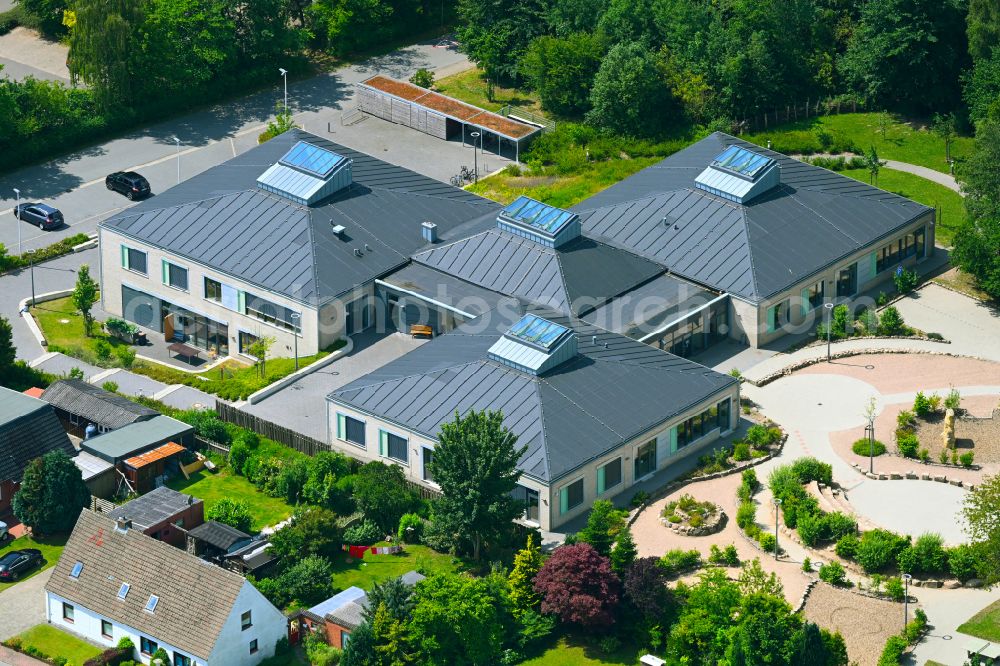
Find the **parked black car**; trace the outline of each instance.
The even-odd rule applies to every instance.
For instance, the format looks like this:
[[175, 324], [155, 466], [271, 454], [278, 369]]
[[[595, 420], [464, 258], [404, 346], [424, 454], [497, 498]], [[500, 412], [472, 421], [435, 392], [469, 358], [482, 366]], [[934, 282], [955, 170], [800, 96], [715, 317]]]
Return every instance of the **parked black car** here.
[[64, 222], [63, 214], [57, 209], [42, 203], [23, 203], [16, 206], [13, 211], [14, 215], [21, 220], [36, 224], [40, 229], [49, 230], [60, 227]]
[[115, 172], [106, 176], [106, 185], [107, 189], [115, 191], [125, 195], [130, 200], [146, 197], [151, 194], [151, 190], [149, 182], [142, 176], [138, 173], [129, 171], [130, 172]]
[[0, 558], [0, 581], [11, 581], [19, 579], [22, 576], [43, 563], [43, 559], [41, 551], [36, 549], [22, 549], [24, 550], [11, 551]]

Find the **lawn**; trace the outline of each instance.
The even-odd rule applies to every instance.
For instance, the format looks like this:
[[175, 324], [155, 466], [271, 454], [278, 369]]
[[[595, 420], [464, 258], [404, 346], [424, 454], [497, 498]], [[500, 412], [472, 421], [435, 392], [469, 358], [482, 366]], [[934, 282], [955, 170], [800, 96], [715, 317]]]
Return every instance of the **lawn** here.
[[[905, 122], [895, 116], [883, 136], [879, 124], [879, 113], [846, 113], [846, 114], [822, 116], [781, 125], [771, 130], [746, 135], [740, 137], [764, 147], [770, 139], [775, 150], [786, 153], [824, 152], [817, 137], [817, 131], [822, 130], [829, 134], [837, 146], [845, 144], [853, 146], [853, 152], [867, 151], [873, 145], [880, 157], [924, 166], [945, 173], [949, 171], [945, 156], [944, 141], [923, 124]], [[954, 139], [951, 148], [952, 158], [960, 160], [972, 154], [974, 138], [962, 136]]]
[[[946, 187], [915, 175], [882, 167], [879, 173], [877, 187], [907, 197], [925, 205], [938, 208], [936, 224], [936, 243], [943, 246], [950, 246], [958, 229], [967, 223], [962, 197], [956, 192]], [[847, 169], [839, 173], [864, 182], [869, 182], [869, 172], [864, 169]]]
[[403, 553], [399, 555], [367, 555], [361, 560], [346, 561], [350, 558], [347, 553], [339, 554], [334, 561], [333, 585], [336, 589], [341, 590], [354, 586], [367, 590], [371, 588], [372, 584], [400, 576], [412, 570], [416, 570], [425, 575], [444, 572], [453, 573], [463, 570], [463, 563], [450, 555], [439, 553], [426, 546], [405, 544]]
[[982, 610], [958, 627], [958, 631], [975, 637], [994, 642], [1000, 642], [1000, 601], [996, 601]]
[[18, 636], [22, 644], [22, 648], [33, 647], [51, 658], [62, 657], [67, 658], [67, 664], [74, 666], [81, 666], [88, 660], [101, 654], [102, 650], [62, 630], [47, 624], [42, 624], [29, 629]]
[[474, 68], [435, 81], [433, 89], [443, 94], [490, 111], [497, 112], [503, 107], [509, 104], [529, 111], [544, 116], [537, 94], [531, 91], [524, 91], [512, 88], [494, 87], [493, 102], [486, 97], [486, 83], [484, 79], [482, 70]]
[[631, 666], [638, 663], [637, 651], [634, 646], [623, 646], [610, 654], [606, 654], [596, 645], [589, 645], [577, 638], [571, 637], [564, 637], [538, 657], [523, 662], [521, 666]]
[[260, 491], [249, 481], [243, 477], [232, 474], [227, 468], [214, 474], [204, 470], [197, 472], [188, 479], [178, 476], [170, 480], [167, 484], [172, 489], [192, 495], [204, 501], [206, 513], [215, 503], [224, 498], [242, 499], [247, 501], [253, 518], [252, 530], [258, 531], [264, 527], [277, 524], [292, 515], [293, 508], [280, 498], [271, 497]]
[[42, 566], [23, 577], [19, 581], [10, 583], [0, 583], [0, 592], [55, 565], [62, 554], [68, 535], [60, 535], [52, 537], [43, 537], [36, 539], [30, 536], [23, 536], [10, 542], [0, 549], [0, 556], [12, 550], [17, 550], [29, 548], [41, 550], [44, 561]]
[[975, 280], [970, 274], [963, 272], [957, 268], [952, 268], [946, 272], [932, 279], [932, 282], [937, 283], [966, 295], [977, 300], [991, 303], [994, 299], [986, 292], [978, 288]]
[[[184, 384], [229, 400], [245, 399], [248, 395], [294, 372], [295, 364], [294, 358], [275, 358], [266, 360], [266, 376], [260, 377], [256, 366], [250, 366], [234, 361], [229, 361], [215, 368], [199, 373], [192, 373], [137, 359], [130, 370], [168, 384]], [[117, 348], [130, 346], [117, 338], [106, 333], [96, 323], [93, 337], [85, 337], [82, 316], [74, 309], [70, 297], [40, 303], [31, 309], [48, 343], [49, 351], [59, 351], [89, 363], [103, 367], [120, 367], [121, 363], [115, 354]], [[335, 344], [315, 355], [299, 356], [299, 366], [304, 367], [343, 347], [346, 342], [340, 339]], [[101, 358], [98, 354], [98, 340], [108, 341], [112, 350], [111, 356]], [[141, 348], [132, 347], [137, 353], [141, 353]]]

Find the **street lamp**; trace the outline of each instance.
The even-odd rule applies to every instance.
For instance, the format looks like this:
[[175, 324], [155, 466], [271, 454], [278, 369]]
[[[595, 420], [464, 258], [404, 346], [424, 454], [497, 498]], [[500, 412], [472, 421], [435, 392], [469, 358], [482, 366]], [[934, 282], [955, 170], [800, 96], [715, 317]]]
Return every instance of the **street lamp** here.
[[176, 156], [177, 178], [177, 182], [179, 185], [180, 179], [180, 139], [174, 135], [171, 139], [175, 142], [176, 148]]
[[288, 113], [288, 96], [287, 79], [287, 75], [288, 71], [283, 68], [279, 68], [279, 72], [284, 80], [284, 111], [287, 116]]
[[299, 367], [298, 351], [297, 347], [298, 331], [299, 327], [298, 323], [300, 318], [300, 313], [291, 313], [291, 315], [293, 326], [293, 332], [295, 355], [295, 371], [298, 371]]
[[35, 249], [29, 249], [27, 253], [29, 261], [30, 278], [31, 284], [31, 305], [34, 306], [35, 304], [35, 289], [33, 269], [33, 256], [35, 252]]
[[906, 573], [901, 576], [904, 582], [904, 632], [908, 621], [908, 589], [909, 583], [912, 578], [910, 574]]
[[778, 542], [778, 527], [780, 507], [782, 503], [782, 499], [778, 498], [774, 498], [773, 501], [775, 508], [775, 547], [774, 554], [775, 560], [778, 560], [779, 549]]
[[478, 161], [476, 145], [476, 141], [481, 135], [481, 133], [477, 131], [473, 131], [470, 135], [473, 139], [474, 159], [474, 182], [478, 183]]
[[16, 218], [18, 221], [18, 254], [20, 255], [22, 251], [21, 244], [21, 221], [20, 216], [21, 212], [20, 207], [20, 197], [21, 191], [17, 188], [12, 188], [16, 195], [16, 209], [15, 207]]
[[826, 302], [823, 307], [827, 310], [827, 362], [831, 363], [831, 342], [832, 320], [832, 311], [835, 305], [831, 302]]

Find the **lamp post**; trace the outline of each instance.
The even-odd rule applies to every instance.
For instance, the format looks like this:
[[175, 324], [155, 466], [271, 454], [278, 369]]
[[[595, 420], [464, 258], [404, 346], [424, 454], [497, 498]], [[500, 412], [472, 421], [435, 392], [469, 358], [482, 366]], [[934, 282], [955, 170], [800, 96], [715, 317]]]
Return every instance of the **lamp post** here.
[[33, 269], [33, 256], [35, 252], [35, 249], [29, 249], [27, 253], [29, 260], [30, 279], [31, 285], [31, 305], [34, 306], [35, 304], [35, 289]]
[[298, 313], [291, 313], [291, 316], [293, 324], [293, 330], [295, 361], [295, 371], [299, 370], [299, 364], [297, 344], [299, 324], [300, 314]]
[[481, 133], [477, 131], [473, 131], [470, 135], [473, 139], [474, 159], [474, 182], [478, 183], [478, 159], [477, 154], [476, 141], [481, 135]]
[[12, 188], [16, 196], [16, 209], [15, 207], [16, 218], [18, 222], [18, 254], [21, 254], [22, 250], [21, 245], [21, 221], [20, 216], [21, 212], [20, 207], [20, 190], [17, 188]]
[[283, 68], [279, 68], [279, 72], [284, 80], [284, 112], [287, 116], [288, 112], [288, 100], [287, 77], [287, 71]]
[[778, 528], [780, 507], [782, 503], [782, 499], [778, 498], [774, 498], [773, 501], [775, 508], [775, 547], [774, 554], [775, 560], [778, 560], [779, 553], [778, 538]]
[[832, 311], [835, 305], [831, 302], [828, 302], [823, 305], [827, 312], [827, 363], [831, 362], [831, 342], [832, 320]]
[[908, 622], [908, 589], [909, 583], [912, 578], [910, 574], [907, 573], [902, 575], [902, 578], [904, 582], [904, 631]]
[[178, 185], [180, 181], [180, 139], [174, 135], [171, 139], [175, 142], [176, 148], [176, 162], [177, 180]]

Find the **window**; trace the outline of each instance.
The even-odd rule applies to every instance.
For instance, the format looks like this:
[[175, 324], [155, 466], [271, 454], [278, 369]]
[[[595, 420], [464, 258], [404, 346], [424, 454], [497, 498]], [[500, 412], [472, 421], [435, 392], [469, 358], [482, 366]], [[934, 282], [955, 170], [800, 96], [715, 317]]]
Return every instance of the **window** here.
[[172, 287], [186, 291], [188, 290], [188, 273], [187, 269], [167, 261], [163, 259], [163, 279], [164, 283]]
[[537, 490], [531, 489], [517, 484], [511, 494], [515, 501], [519, 503], [523, 508], [522, 518], [528, 521], [537, 523], [539, 520], [539, 494]]
[[788, 301], [787, 299], [774, 305], [768, 309], [767, 332], [775, 332], [784, 324], [788, 322]]
[[274, 325], [292, 331], [300, 332], [300, 327], [296, 325], [292, 315], [299, 314], [285, 307], [250, 293], [245, 293], [245, 314]]
[[640, 446], [636, 452], [634, 464], [634, 479], [638, 480], [652, 473], [656, 468], [656, 444], [655, 440], [652, 440]]
[[[677, 447], [681, 448], [694, 442], [715, 429], [728, 429], [729, 411], [729, 403], [728, 399], [722, 403], [711, 407], [679, 424], [677, 428]], [[726, 415], [723, 419], [721, 415], [724, 409]]]
[[562, 488], [560, 492], [560, 512], [564, 514], [582, 504], [584, 500], [584, 481], [582, 478]]
[[422, 447], [422, 476], [423, 480], [433, 482], [433, 474], [430, 467], [433, 459], [433, 449], [426, 447]]
[[154, 612], [156, 607], [158, 603], [158, 595], [151, 595], [148, 600], [145, 606], [145, 610], [150, 613]]
[[731, 428], [730, 415], [730, 408], [731, 400], [728, 398], [723, 401], [718, 403], [717, 408], [717, 427], [722, 431], [727, 431]]
[[839, 272], [837, 280], [837, 297], [847, 297], [852, 296], [856, 293], [857, 287], [857, 263], [853, 263]]
[[222, 286], [220, 282], [208, 277], [204, 277], [204, 299], [220, 303], [222, 302]]
[[342, 440], [350, 442], [363, 448], [366, 448], [366, 443], [365, 422], [343, 414], [337, 413], [337, 437]]
[[130, 585], [127, 583], [122, 583], [120, 587], [117, 595], [118, 599], [123, 600], [126, 598], [130, 588]]
[[923, 258], [925, 255], [925, 230], [923, 226], [915, 231], [914, 238], [915, 236], [915, 253], [918, 258]]
[[823, 304], [824, 298], [825, 284], [823, 280], [822, 280], [807, 288], [806, 299], [810, 310], [818, 307]]
[[159, 648], [158, 643], [144, 636], [140, 636], [140, 650], [143, 655], [152, 655]]
[[249, 642], [249, 650], [250, 654], [254, 654], [257, 653], [258, 649], [258, 641], [259, 640], [255, 639]]
[[65, 621], [70, 623], [74, 623], [74, 615], [75, 609], [73, 605], [64, 602], [62, 605], [62, 616]]
[[408, 463], [408, 458], [407, 439], [385, 431], [380, 431], [380, 455], [388, 457], [403, 463]]
[[341, 642], [341, 649], [346, 648], [350, 640], [350, 636], [349, 632], [341, 630], [341, 636], [340, 634]]
[[70, 574], [70, 577], [75, 579], [79, 578], [83, 568], [83, 562], [77, 561], [74, 565]]
[[147, 262], [147, 255], [145, 252], [122, 245], [122, 254], [123, 266], [128, 270], [144, 275], [148, 275]]
[[245, 631], [246, 630], [252, 627], [252, 611], [247, 611], [241, 614], [241, 630]]
[[260, 339], [259, 337], [248, 332], [240, 330], [238, 339], [239, 345], [239, 353], [246, 355], [250, 355], [249, 348]]
[[622, 482], [622, 460], [620, 457], [599, 468], [597, 474], [597, 491], [599, 495], [618, 485]]
[[113, 626], [111, 621], [102, 619], [101, 622], [101, 635], [106, 638], [111, 639], [113, 636]]
[[173, 666], [191, 666], [191, 658], [185, 655], [179, 653], [175, 651], [173, 654]]

